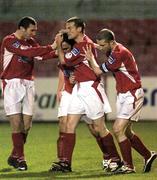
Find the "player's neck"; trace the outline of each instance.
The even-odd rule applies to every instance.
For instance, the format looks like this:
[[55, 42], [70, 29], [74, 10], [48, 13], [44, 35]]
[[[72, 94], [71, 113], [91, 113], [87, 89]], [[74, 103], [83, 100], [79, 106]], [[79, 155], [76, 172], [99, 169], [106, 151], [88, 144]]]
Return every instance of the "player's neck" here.
[[114, 42], [111, 48], [112, 48], [112, 51], [115, 49], [118, 44], [115, 40]]
[[16, 32], [14, 34], [17, 39], [23, 40], [24, 38], [23, 34], [20, 30], [16, 30]]
[[75, 40], [77, 43], [82, 42], [83, 42], [84, 36], [84, 34], [80, 34], [80, 36], [79, 34]]

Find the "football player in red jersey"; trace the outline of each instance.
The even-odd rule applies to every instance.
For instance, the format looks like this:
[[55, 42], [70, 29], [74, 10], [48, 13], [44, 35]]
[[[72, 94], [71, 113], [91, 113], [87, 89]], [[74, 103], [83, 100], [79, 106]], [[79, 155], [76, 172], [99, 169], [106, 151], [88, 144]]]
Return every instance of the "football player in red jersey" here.
[[132, 121], [138, 121], [143, 103], [144, 97], [144, 93], [141, 84], [141, 79], [138, 70], [136, 62], [131, 52], [120, 43], [116, 42], [114, 33], [110, 30], [106, 29], [102, 29], [97, 36], [97, 42], [100, 47], [99, 49], [103, 50], [106, 54], [108, 58], [106, 62], [105, 62], [99, 66], [98, 65], [93, 54], [90, 46], [84, 49], [85, 55], [94, 71], [98, 76], [103, 73], [112, 72], [116, 80], [117, 98], [116, 107], [117, 105], [117, 117], [114, 123], [113, 128], [114, 134], [119, 144], [124, 163], [125, 164], [114, 173], [134, 173], [135, 171], [132, 160], [131, 147], [135, 149], [139, 153], [143, 156], [145, 162], [143, 172], [149, 172], [151, 169], [152, 162], [157, 158], [157, 153], [148, 149], [147, 148], [140, 139], [135, 133], [132, 129]]
[[83, 115], [92, 120], [93, 127], [96, 133], [100, 138], [103, 146], [104, 154], [109, 154], [109, 161], [110, 159], [118, 166], [114, 166], [115, 170], [119, 165], [121, 161], [115, 146], [112, 135], [106, 127], [104, 123], [104, 112], [110, 109], [107, 98], [105, 93], [104, 88], [100, 82], [100, 78], [96, 76], [92, 69], [90, 67], [88, 62], [81, 54], [83, 53], [83, 49], [87, 44], [91, 44], [93, 52], [96, 57], [96, 51], [93, 42], [85, 34], [85, 24], [83, 20], [77, 17], [73, 17], [66, 21], [66, 28], [68, 35], [68, 39], [74, 39], [76, 43], [74, 44], [73, 48], [70, 52], [64, 53], [61, 46], [62, 38], [59, 33], [56, 37], [56, 41], [58, 49], [58, 53], [61, 64], [73, 68], [73, 70], [76, 82], [73, 88], [71, 102], [68, 108], [68, 117], [66, 125], [66, 131], [63, 136], [63, 143], [64, 151], [62, 160], [52, 167], [52, 171], [70, 172], [71, 168], [72, 156], [75, 144], [75, 131], [78, 123]]
[[38, 59], [43, 60], [50, 57], [56, 57], [54, 49], [55, 45], [39, 46], [39, 44], [35, 41], [34, 36], [36, 35], [37, 27], [37, 22], [31, 17], [24, 17], [19, 21], [18, 26], [16, 32], [10, 35], [6, 36], [3, 40], [1, 48], [1, 62], [2, 68], [1, 77], [3, 85], [4, 105], [5, 112], [9, 119], [12, 129], [12, 135], [13, 149], [11, 154], [8, 160], [8, 164], [20, 170], [27, 170], [27, 166], [24, 155], [24, 145], [28, 132], [31, 127], [33, 111], [34, 97], [35, 93], [34, 90], [33, 73], [34, 65], [34, 58]]
[[[74, 68], [73, 67], [69, 67], [65, 65], [61, 65], [60, 63], [59, 68], [60, 68], [59, 73], [59, 77], [57, 93], [57, 99], [59, 103], [58, 113], [59, 125], [59, 136], [57, 140], [57, 157], [59, 161], [62, 161], [63, 157], [64, 159], [63, 153], [64, 155], [64, 150], [63, 143], [64, 133], [66, 133], [66, 125], [67, 121], [68, 107], [71, 102], [71, 97], [72, 97], [71, 93], [75, 83], [75, 77], [71, 74], [73, 74]], [[106, 163], [110, 161], [110, 160], [107, 154], [104, 154], [105, 152], [102, 151], [104, 151], [102, 142], [100, 137], [95, 131], [91, 120], [84, 116], [82, 119], [85, 121], [91, 133], [96, 139], [96, 140], [103, 154], [103, 157], [104, 158], [103, 162]], [[69, 40], [68, 37], [67, 33], [63, 33], [63, 40], [61, 45], [64, 53], [67, 53], [71, 51], [75, 43], [76, 42], [72, 39]], [[57, 163], [59, 162], [53, 162], [53, 163], [49, 171], [55, 171]]]

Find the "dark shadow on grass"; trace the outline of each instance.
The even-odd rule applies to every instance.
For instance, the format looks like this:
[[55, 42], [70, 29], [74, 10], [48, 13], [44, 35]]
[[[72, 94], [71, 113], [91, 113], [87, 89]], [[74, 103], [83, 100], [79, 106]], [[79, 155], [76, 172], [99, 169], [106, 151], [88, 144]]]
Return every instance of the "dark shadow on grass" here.
[[0, 174], [0, 179], [5, 179], [18, 178], [16, 179], [20, 178], [24, 178], [27, 177], [25, 178], [29, 177], [31, 178], [32, 177], [49, 177], [49, 175], [50, 177], [49, 172], [45, 171], [41, 172], [23, 172], [17, 171], [17, 172], [9, 174]]
[[0, 179], [10, 179], [14, 178], [18, 179], [23, 178], [31, 178], [35, 177], [38, 178], [42, 177], [40, 178], [46, 177], [44, 178], [49, 180], [58, 179], [78, 179], [76, 178], [83, 179], [90, 179], [102, 177], [110, 176], [99, 170], [88, 170], [84, 171], [76, 171], [75, 173], [75, 171], [71, 173], [51, 173], [47, 171], [37, 172], [18, 172], [18, 171], [14, 173], [8, 174], [2, 173], [4, 174], [0, 174]]
[[102, 171], [98, 170], [87, 170], [85, 171], [81, 171], [69, 173], [51, 173], [55, 179], [91, 179], [95, 178], [96, 180], [96, 178], [105, 177], [111, 176], [111, 174], [106, 174]]
[[0, 172], [3, 172], [1, 173], [6, 172], [11, 172], [12, 170], [12, 168], [4, 168], [0, 170]]

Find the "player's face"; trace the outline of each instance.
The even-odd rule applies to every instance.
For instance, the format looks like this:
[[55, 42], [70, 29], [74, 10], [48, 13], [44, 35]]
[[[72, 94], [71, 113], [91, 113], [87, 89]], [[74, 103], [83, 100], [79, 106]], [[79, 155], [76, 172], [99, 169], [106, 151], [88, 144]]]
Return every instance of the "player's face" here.
[[37, 31], [37, 25], [30, 24], [28, 28], [26, 29], [24, 29], [24, 34], [23, 34], [25, 39], [30, 39], [30, 38], [35, 36]]
[[70, 45], [66, 42], [62, 42], [62, 49], [64, 53], [66, 53], [70, 51], [71, 49], [71, 45]]
[[102, 39], [103, 40], [97, 40], [97, 44], [101, 47], [98, 48], [103, 51], [105, 51], [105, 52], [107, 55], [110, 51], [111, 53], [111, 47], [110, 42], [106, 42], [106, 41]]
[[75, 39], [79, 36], [80, 32], [81, 31], [79, 27], [76, 27], [74, 22], [70, 22], [66, 23], [66, 28], [69, 40], [70, 39]]

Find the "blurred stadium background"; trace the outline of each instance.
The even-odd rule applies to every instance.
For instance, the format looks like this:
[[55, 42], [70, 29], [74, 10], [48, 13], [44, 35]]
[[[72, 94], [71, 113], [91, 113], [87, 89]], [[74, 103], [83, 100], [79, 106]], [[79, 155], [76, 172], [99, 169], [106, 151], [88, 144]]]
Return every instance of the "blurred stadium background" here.
[[[74, 16], [82, 17], [87, 22], [87, 27], [86, 34], [90, 36], [94, 41], [97, 32], [103, 28], [108, 28], [114, 31], [118, 42], [122, 43], [132, 51], [138, 64], [140, 72], [142, 76], [143, 85], [145, 92], [145, 97], [144, 108], [142, 114], [141, 119], [146, 120], [156, 120], [157, 114], [156, 108], [157, 104], [157, 64], [156, 66], [157, 58], [157, 0], [0, 0], [0, 43], [5, 35], [12, 33], [16, 30], [16, 24], [20, 18], [27, 15], [35, 18], [38, 22], [38, 31], [37, 38], [40, 44], [44, 45], [52, 42], [55, 35], [60, 29], [64, 27], [64, 21], [68, 18]], [[57, 64], [57, 59], [55, 60], [49, 60], [46, 62], [36, 62], [35, 66], [36, 88], [36, 111], [34, 117], [34, 121], [42, 121], [40, 120], [48, 121], [57, 120], [57, 113], [56, 92], [58, 71]], [[114, 112], [108, 116], [108, 119], [114, 119], [115, 115], [115, 94], [114, 81], [111, 75], [108, 75], [106, 79], [106, 89]], [[0, 120], [5, 122], [5, 117], [3, 109], [3, 100], [1, 95], [0, 102]], [[99, 52], [99, 57], [101, 61], [104, 59], [103, 55]]]

